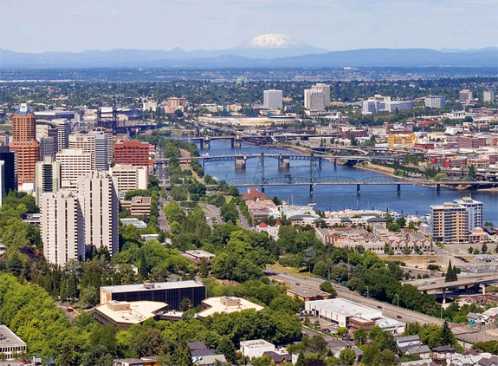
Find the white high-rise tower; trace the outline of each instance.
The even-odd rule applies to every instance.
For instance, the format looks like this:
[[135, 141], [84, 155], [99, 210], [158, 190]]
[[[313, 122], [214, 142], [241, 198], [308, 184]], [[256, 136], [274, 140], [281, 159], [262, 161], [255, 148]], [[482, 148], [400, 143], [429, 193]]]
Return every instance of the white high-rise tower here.
[[106, 248], [112, 256], [119, 250], [119, 203], [117, 193], [111, 176], [105, 172], [98, 172], [94, 171], [91, 175], [80, 177], [77, 184], [81, 204], [83, 213], [85, 230], [85, 245], [92, 246], [97, 249]]
[[41, 220], [40, 225], [44, 256], [49, 263], [63, 267], [72, 260], [84, 260], [85, 256], [85, 248], [83, 226], [83, 218], [80, 205], [77, 196], [74, 192], [61, 190], [55, 193], [43, 193], [40, 200]]

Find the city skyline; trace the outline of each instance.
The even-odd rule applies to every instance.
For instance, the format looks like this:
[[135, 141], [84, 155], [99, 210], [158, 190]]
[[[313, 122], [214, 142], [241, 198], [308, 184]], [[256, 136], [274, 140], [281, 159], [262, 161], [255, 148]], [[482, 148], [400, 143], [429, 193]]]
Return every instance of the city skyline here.
[[[492, 24], [498, 13], [493, 0], [442, 0], [437, 2], [428, 0], [395, 2], [391, 0], [353, 1], [315, 1], [312, 5], [293, 0], [221, 0], [201, 1], [197, 0], [169, 1], [149, 0], [139, 6], [134, 1], [124, 0], [119, 2], [91, 0], [77, 4], [56, 0], [52, 0], [41, 3], [32, 0], [10, 1], [0, 3], [0, 12], [7, 15], [0, 26], [0, 32], [10, 35], [0, 44], [1, 49], [27, 52], [129, 49], [165, 50], [178, 47], [189, 50], [214, 50], [245, 46], [255, 37], [262, 34], [283, 34], [293, 42], [329, 50], [340, 50], [370, 48], [410, 48], [457, 49], [496, 47], [498, 31]], [[18, 25], [20, 15], [23, 20], [22, 28]]]

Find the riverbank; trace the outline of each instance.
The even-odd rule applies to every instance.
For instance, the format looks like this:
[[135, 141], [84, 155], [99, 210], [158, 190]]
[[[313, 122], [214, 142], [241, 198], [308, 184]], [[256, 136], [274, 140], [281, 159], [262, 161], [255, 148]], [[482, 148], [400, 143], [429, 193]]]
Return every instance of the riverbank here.
[[374, 172], [382, 174], [393, 178], [399, 179], [403, 179], [410, 180], [405, 178], [395, 175], [395, 171], [393, 168], [387, 167], [369, 162], [364, 162], [366, 163], [362, 163], [355, 165], [356, 168]]
[[[368, 166], [368, 170], [361, 167], [357, 168], [339, 165], [335, 166], [329, 159], [323, 159], [321, 170], [315, 172], [320, 179], [327, 180], [339, 179], [365, 181], [372, 179], [405, 181], [411, 183], [402, 187], [399, 193], [395, 187], [387, 185], [370, 185], [362, 187], [359, 194], [352, 185], [316, 185], [311, 196], [308, 187], [297, 185], [269, 186], [265, 187], [265, 192], [271, 197], [276, 196], [280, 199], [298, 205], [306, 205], [313, 202], [320, 211], [334, 211], [348, 209], [373, 209], [395, 211], [407, 215], [414, 215], [418, 216], [428, 214], [430, 206], [452, 201], [470, 193], [445, 188], [443, 181], [438, 191], [435, 187], [436, 182], [425, 185], [419, 181], [411, 181], [406, 178], [395, 177], [389, 174], [393, 172], [377, 166]], [[251, 159], [248, 163], [245, 171], [236, 171], [234, 161], [226, 160], [205, 163], [205, 173], [233, 185], [242, 184], [250, 184], [257, 186], [260, 181], [262, 170], [258, 159]], [[264, 154], [273, 155], [281, 153], [292, 155], [296, 154], [309, 155], [311, 150], [301, 146], [292, 146], [281, 144], [266, 145], [250, 144], [244, 143], [241, 148], [232, 148], [228, 142], [214, 140], [210, 147], [210, 153], [214, 156], [245, 154], [251, 155]], [[309, 176], [309, 164], [304, 161], [292, 161], [290, 171], [279, 171], [275, 161], [271, 159], [266, 166], [265, 175], [266, 179], [281, 182], [286, 182], [290, 174], [297, 178], [304, 178]], [[491, 192], [472, 191], [472, 197], [484, 203], [486, 221], [490, 221], [498, 225], [498, 194]]]

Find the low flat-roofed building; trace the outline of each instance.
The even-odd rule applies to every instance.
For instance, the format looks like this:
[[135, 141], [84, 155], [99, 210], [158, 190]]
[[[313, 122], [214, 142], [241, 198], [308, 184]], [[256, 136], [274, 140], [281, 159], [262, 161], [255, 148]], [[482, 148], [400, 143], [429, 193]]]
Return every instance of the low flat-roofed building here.
[[229, 297], [223, 296], [221, 297], [213, 297], [206, 299], [202, 302], [202, 306], [206, 308], [206, 309], [198, 313], [197, 316], [203, 318], [211, 316], [218, 313], [226, 314], [236, 312], [247, 310], [254, 310], [259, 311], [263, 309], [263, 306], [253, 303], [245, 299], [236, 297]]
[[383, 316], [382, 311], [342, 298], [333, 299], [310, 301], [305, 302], [305, 311], [338, 324], [339, 326], [351, 329], [367, 329], [375, 325], [379, 326], [382, 329], [395, 335], [399, 335], [403, 333], [405, 329], [405, 323]]
[[0, 366], [41, 366], [43, 365], [40, 359], [39, 358], [35, 358], [28, 361], [29, 360], [0, 360]]
[[5, 325], [0, 325], [0, 355], [2, 355], [2, 358], [11, 359], [18, 355], [22, 355], [27, 353], [27, 348], [26, 343]]
[[391, 318], [383, 316], [382, 318], [378, 319], [375, 320], [375, 325], [385, 332], [392, 333], [390, 334], [396, 335], [400, 335], [404, 333], [406, 325], [404, 322]]
[[112, 301], [105, 304], [97, 306], [95, 309], [95, 317], [101, 322], [105, 324], [108, 323], [118, 326], [123, 327], [140, 324], [144, 322], [145, 320], [153, 318], [160, 312], [166, 309], [169, 305], [163, 302], [149, 301], [119, 302], [118, 301]]
[[189, 349], [193, 365], [200, 366], [213, 366], [224, 365], [228, 363], [224, 355], [216, 352], [209, 348], [202, 342], [196, 341], [190, 342], [187, 345]]
[[183, 301], [189, 301], [192, 307], [199, 306], [206, 296], [206, 290], [204, 285], [200, 282], [192, 280], [186, 281], [178, 281], [154, 283], [133, 284], [113, 286], [100, 287], [100, 304], [105, 304], [114, 301], [157, 301], [167, 303], [171, 309], [179, 310]]
[[22, 219], [25, 223], [32, 225], [40, 226], [41, 220], [41, 214], [39, 213], [27, 213], [29, 214], [25, 214]]
[[154, 357], [150, 356], [152, 357], [133, 358], [121, 359], [117, 359], [113, 360], [113, 362], [112, 366], [160, 366], [160, 363], [157, 357]]
[[140, 236], [141, 240], [144, 240], [145, 242], [155, 240], [159, 240], [160, 238], [160, 234], [143, 234], [141, 235]]
[[121, 218], [120, 221], [122, 225], [129, 225], [133, 226], [138, 229], [143, 229], [147, 228], [147, 224], [143, 221], [136, 218]]
[[278, 215], [278, 211], [277, 207], [272, 200], [247, 200], [246, 203], [249, 213], [254, 223], [259, 223], [264, 221], [271, 217], [274, 217]]
[[255, 340], [240, 341], [240, 351], [243, 356], [249, 358], [249, 359], [261, 357], [267, 352], [272, 352], [276, 351], [275, 345], [265, 340], [261, 339]]
[[149, 217], [151, 209], [151, 204], [152, 200], [151, 197], [143, 196], [136, 196], [131, 198], [131, 200], [127, 200], [121, 201], [121, 206], [128, 211], [130, 215], [134, 217], [147, 218]]
[[330, 294], [324, 291], [317, 289], [309, 287], [301, 287], [296, 286], [287, 289], [287, 295], [302, 300], [300, 301], [305, 301], [322, 300], [330, 298]]
[[215, 256], [214, 254], [204, 250], [197, 249], [195, 250], [191, 250], [185, 251], [185, 252], [181, 254], [186, 258], [195, 262], [196, 263], [201, 263], [201, 261], [205, 260], [208, 264]]

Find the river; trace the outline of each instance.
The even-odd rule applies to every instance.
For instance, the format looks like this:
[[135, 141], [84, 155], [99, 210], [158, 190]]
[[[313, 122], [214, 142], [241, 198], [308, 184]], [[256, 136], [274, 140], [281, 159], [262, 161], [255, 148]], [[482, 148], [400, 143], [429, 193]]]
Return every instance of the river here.
[[[429, 213], [431, 205], [438, 204], [456, 199], [471, 194], [473, 198], [483, 202], [485, 220], [498, 225], [498, 192], [460, 192], [442, 188], [438, 193], [435, 188], [416, 186], [401, 186], [401, 192], [397, 192], [396, 186], [361, 186], [361, 191], [357, 194], [355, 185], [348, 186], [316, 186], [312, 197], [309, 193], [309, 186], [290, 186], [266, 187], [265, 192], [271, 197], [275, 196], [290, 203], [302, 205], [314, 202], [319, 210], [364, 209], [375, 209], [396, 211], [403, 214], [425, 215]], [[247, 183], [249, 184], [261, 182], [262, 167], [259, 159], [248, 159], [246, 169], [241, 171], [235, 169], [234, 161], [209, 161], [205, 163], [205, 173], [234, 185]], [[358, 179], [365, 180], [374, 179], [395, 180], [379, 173], [339, 165], [335, 168], [333, 163], [323, 160], [320, 169], [316, 165], [313, 170], [314, 179]], [[202, 152], [213, 156], [239, 153], [252, 154], [274, 154], [285, 153], [296, 154], [288, 150], [243, 144], [241, 148], [231, 148], [229, 141], [215, 140], [210, 143], [210, 149]], [[310, 162], [303, 160], [291, 160], [289, 170], [285, 172], [278, 171], [278, 163], [276, 159], [266, 158], [264, 165], [264, 174], [266, 179], [277, 178], [283, 178], [290, 174], [294, 177], [309, 177], [310, 171]], [[241, 192], [247, 188], [240, 187]]]

